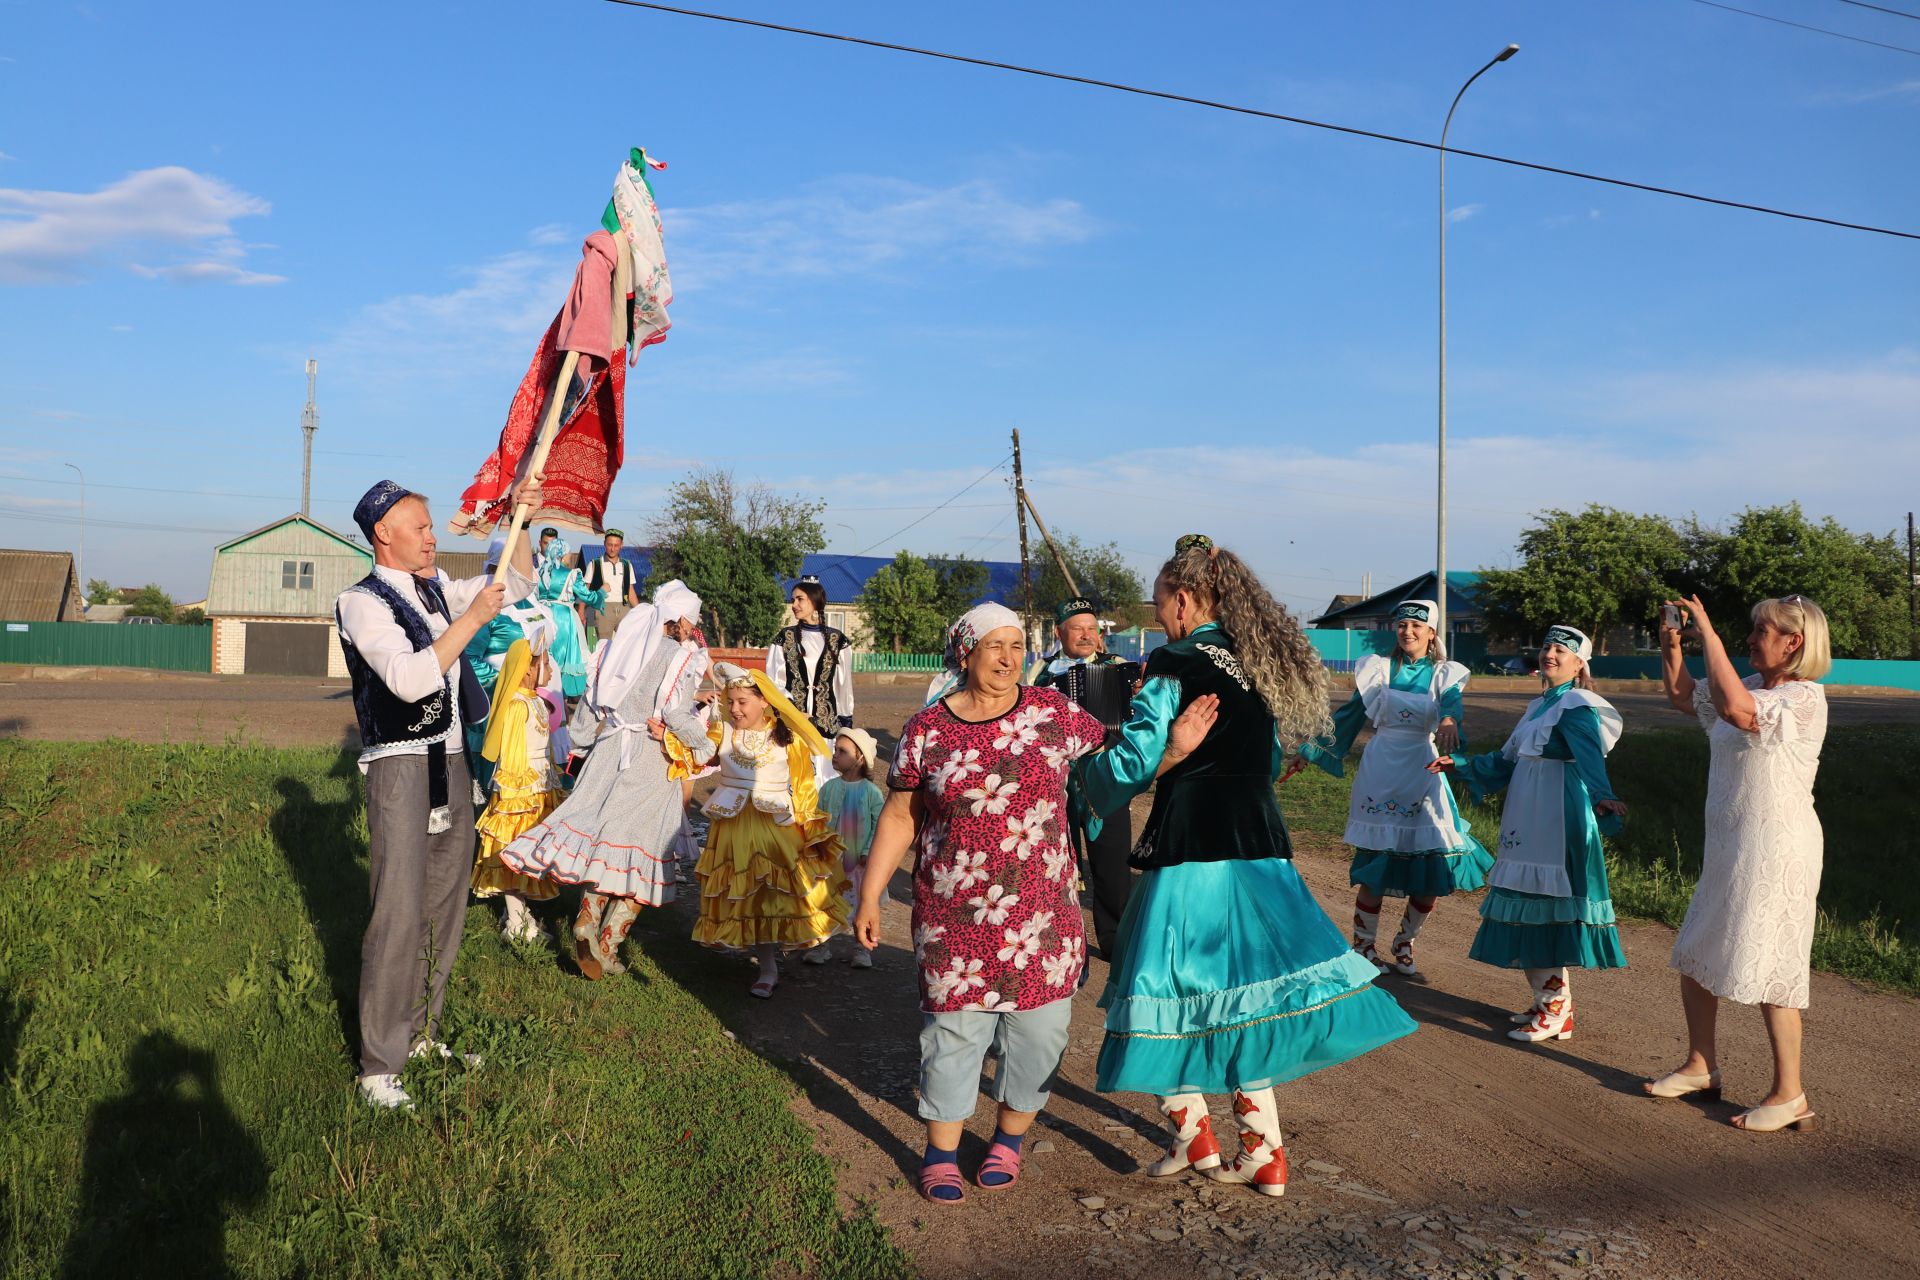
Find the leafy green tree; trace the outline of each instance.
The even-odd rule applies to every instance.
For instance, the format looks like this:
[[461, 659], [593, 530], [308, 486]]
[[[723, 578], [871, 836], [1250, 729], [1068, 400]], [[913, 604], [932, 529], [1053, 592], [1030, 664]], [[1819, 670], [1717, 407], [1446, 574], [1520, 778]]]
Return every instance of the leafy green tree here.
[[86, 585], [86, 604], [91, 605], [118, 603], [118, 593], [106, 580], [90, 579]]
[[[935, 607], [948, 624], [981, 602], [986, 593], [991, 580], [986, 564], [962, 555], [929, 557], [927, 562], [938, 577], [940, 585]], [[937, 649], [944, 643], [943, 639], [933, 647]]]
[[210, 621], [204, 610], [198, 607], [191, 607], [179, 611], [174, 618], [175, 625], [208, 625]]
[[1759, 600], [1800, 593], [1818, 603], [1827, 615], [1834, 655], [1864, 658], [1907, 658], [1909, 650], [1906, 562], [1904, 551], [1894, 535], [1855, 534], [1829, 516], [1816, 524], [1807, 518], [1798, 504], [1745, 509], [1722, 531], [1690, 521], [1685, 530], [1688, 585], [1699, 590], [1724, 640], [1736, 654], [1744, 652], [1751, 606]]
[[881, 567], [868, 580], [857, 599], [875, 643], [888, 646], [893, 653], [940, 651], [949, 619], [941, 608], [942, 578], [927, 560], [901, 549], [890, 564]]
[[[1081, 592], [1100, 609], [1102, 616], [1133, 626], [1140, 624], [1151, 611], [1143, 605], [1148, 591], [1139, 574], [1130, 567], [1114, 542], [1091, 547], [1072, 534], [1058, 534], [1055, 538]], [[1054, 610], [1074, 594], [1044, 543], [1036, 551], [1035, 607], [1041, 617], [1049, 621]]]
[[1670, 596], [1686, 565], [1688, 551], [1678, 530], [1664, 517], [1634, 514], [1592, 503], [1579, 513], [1555, 509], [1542, 512], [1518, 540], [1515, 569], [1483, 569], [1476, 595], [1493, 632], [1511, 639], [1528, 640], [1559, 621], [1575, 625], [1592, 637], [1597, 652], [1606, 652], [1608, 632], [1616, 626], [1647, 627], [1656, 619], [1659, 603]]
[[818, 518], [821, 502], [776, 493], [763, 483], [739, 484], [730, 470], [700, 468], [669, 487], [664, 511], [648, 527], [654, 555], [647, 589], [679, 577], [703, 599], [702, 623], [711, 642], [720, 647], [765, 645], [786, 619], [786, 598], [778, 579], [798, 576], [805, 556], [820, 550], [826, 541]]
[[149, 583], [136, 592], [123, 596], [123, 602], [128, 606], [125, 616], [151, 616], [161, 623], [170, 623], [174, 621], [176, 606], [170, 595], [156, 584]]

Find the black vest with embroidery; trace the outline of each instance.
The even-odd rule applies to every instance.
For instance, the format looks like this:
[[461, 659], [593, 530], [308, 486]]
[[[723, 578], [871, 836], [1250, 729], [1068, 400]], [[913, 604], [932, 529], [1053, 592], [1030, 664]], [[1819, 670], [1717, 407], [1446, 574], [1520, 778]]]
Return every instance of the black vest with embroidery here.
[[1159, 778], [1149, 816], [1129, 862], [1138, 868], [1153, 869], [1188, 862], [1291, 857], [1291, 842], [1274, 793], [1272, 767], [1276, 722], [1235, 657], [1231, 639], [1216, 627], [1168, 644], [1149, 656], [1145, 678], [1170, 677], [1181, 682], [1180, 710], [1202, 695], [1215, 694], [1220, 699], [1218, 719], [1199, 749]]
[[[361, 656], [349, 640], [344, 626], [339, 627], [341, 649], [352, 681], [353, 702], [364, 747], [374, 747], [428, 743], [445, 737], [451, 721], [452, 707], [445, 680], [435, 692], [416, 702], [404, 701], [394, 694]], [[416, 652], [432, 647], [433, 637], [422, 615], [377, 574], [370, 574], [347, 590], [367, 592], [386, 605]], [[336, 624], [339, 620], [339, 607], [336, 603]]]
[[776, 634], [776, 644], [780, 647], [785, 665], [785, 692], [791, 701], [805, 713], [817, 729], [832, 742], [839, 727], [839, 714], [833, 690], [833, 677], [848, 641], [844, 633], [832, 627], [821, 627], [824, 643], [809, 691], [807, 664], [801, 641], [803, 629], [797, 625], [783, 628]]

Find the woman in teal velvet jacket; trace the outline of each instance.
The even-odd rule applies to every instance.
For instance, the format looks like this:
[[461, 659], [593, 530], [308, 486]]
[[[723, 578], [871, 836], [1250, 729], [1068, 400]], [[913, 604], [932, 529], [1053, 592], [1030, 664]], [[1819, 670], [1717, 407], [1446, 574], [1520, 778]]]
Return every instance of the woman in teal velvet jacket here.
[[1620, 714], [1592, 689], [1587, 669], [1592, 643], [1580, 630], [1562, 625], [1549, 628], [1540, 655], [1540, 673], [1548, 689], [1531, 703], [1502, 750], [1472, 757], [1442, 756], [1429, 768], [1463, 777], [1476, 799], [1504, 790], [1499, 847], [1470, 957], [1492, 965], [1525, 970], [1534, 997], [1530, 1009], [1516, 1015], [1512, 1039], [1531, 1042], [1570, 1039], [1574, 1025], [1569, 969], [1626, 967], [1615, 923], [1601, 837], [1618, 831], [1628, 806], [1614, 796], [1604, 761], [1623, 728]]
[[[1096, 1082], [1100, 1090], [1154, 1093], [1172, 1129], [1171, 1152], [1148, 1172], [1167, 1176], [1191, 1167], [1272, 1196], [1285, 1192], [1287, 1164], [1273, 1086], [1353, 1058], [1416, 1029], [1375, 979], [1378, 970], [1354, 951], [1314, 899], [1292, 864], [1290, 841], [1273, 793], [1287, 742], [1296, 744], [1326, 731], [1328, 698], [1324, 666], [1293, 620], [1238, 557], [1190, 534], [1161, 569], [1154, 586], [1154, 606], [1170, 642], [1152, 655], [1119, 741], [1076, 765], [1077, 779], [1094, 814], [1113, 813], [1158, 780], [1152, 809], [1130, 860], [1141, 872], [1118, 930], [1117, 954], [1100, 1004], [1108, 1011]], [[1241, 1131], [1234, 1159], [1223, 1166], [1204, 1095], [1229, 1091]], [[1205, 735], [1186, 732], [1196, 718]]]

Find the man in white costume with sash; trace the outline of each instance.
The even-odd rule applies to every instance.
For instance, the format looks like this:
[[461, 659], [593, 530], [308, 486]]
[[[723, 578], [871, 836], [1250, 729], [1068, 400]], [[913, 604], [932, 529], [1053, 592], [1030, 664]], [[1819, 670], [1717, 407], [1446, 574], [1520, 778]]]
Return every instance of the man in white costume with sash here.
[[1588, 668], [1593, 644], [1579, 629], [1558, 624], [1547, 631], [1540, 654], [1540, 674], [1548, 689], [1531, 703], [1501, 751], [1470, 757], [1442, 756], [1429, 768], [1462, 776], [1477, 799], [1504, 790], [1500, 842], [1470, 957], [1492, 965], [1525, 970], [1534, 997], [1530, 1009], [1514, 1015], [1513, 1039], [1530, 1042], [1570, 1039], [1574, 1025], [1569, 969], [1626, 967], [1608, 886], [1601, 836], [1617, 833], [1628, 806], [1613, 795], [1604, 761], [1623, 729], [1621, 714], [1592, 689]]

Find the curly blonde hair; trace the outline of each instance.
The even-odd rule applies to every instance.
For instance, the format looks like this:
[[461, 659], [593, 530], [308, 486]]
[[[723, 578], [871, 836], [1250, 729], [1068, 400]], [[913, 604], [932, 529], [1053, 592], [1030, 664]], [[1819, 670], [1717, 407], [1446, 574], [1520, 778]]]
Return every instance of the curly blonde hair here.
[[1158, 576], [1168, 591], [1186, 590], [1214, 617], [1232, 640], [1236, 657], [1273, 717], [1280, 741], [1290, 749], [1330, 732], [1329, 681], [1324, 663], [1288, 610], [1277, 601], [1244, 561], [1230, 551], [1214, 547], [1207, 539], [1182, 538], [1180, 548], [1162, 565]]

